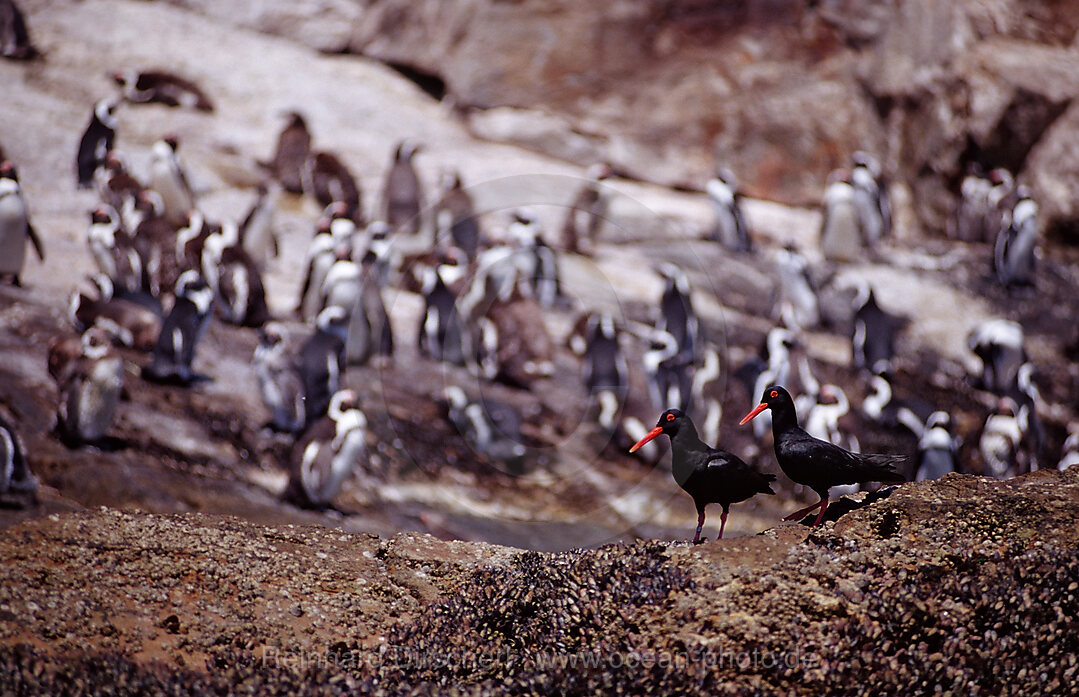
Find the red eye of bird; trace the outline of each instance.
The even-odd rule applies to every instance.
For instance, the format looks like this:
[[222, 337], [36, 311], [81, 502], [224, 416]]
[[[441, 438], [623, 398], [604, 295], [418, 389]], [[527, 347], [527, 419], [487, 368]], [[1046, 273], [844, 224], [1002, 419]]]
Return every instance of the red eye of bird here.
[[666, 418], [668, 422], [675, 420], [675, 416], [672, 414], [668, 414]]
[[772, 398], [776, 398], [778, 396], [778, 392], [776, 390], [772, 390], [770, 394], [770, 395]]

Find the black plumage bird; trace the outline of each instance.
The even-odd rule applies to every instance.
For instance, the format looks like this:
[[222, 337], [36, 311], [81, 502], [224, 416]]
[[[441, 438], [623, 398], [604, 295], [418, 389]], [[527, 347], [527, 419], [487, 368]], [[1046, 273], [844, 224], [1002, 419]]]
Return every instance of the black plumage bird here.
[[828, 490], [834, 486], [871, 482], [903, 482], [906, 478], [896, 471], [896, 467], [904, 463], [906, 458], [902, 456], [852, 453], [828, 442], [816, 439], [799, 427], [794, 402], [787, 390], [778, 384], [765, 388], [760, 404], [741, 420], [742, 426], [766, 409], [772, 410], [772, 424], [775, 455], [781, 469], [792, 481], [809, 487], [821, 497], [819, 501], [784, 518], [788, 521], [800, 519], [819, 506], [820, 511], [813, 525], [819, 525], [828, 506]]
[[656, 426], [629, 450], [634, 452], [652, 439], [662, 434], [669, 435], [672, 445], [672, 471], [677, 484], [693, 497], [698, 514], [698, 524], [693, 542], [698, 544], [705, 519], [705, 506], [711, 502], [722, 505], [721, 526], [718, 539], [722, 539], [730, 504], [744, 501], [759, 493], [775, 495], [769, 484], [776, 480], [774, 475], [760, 473], [731, 453], [709, 446], [701, 441], [692, 420], [679, 409], [669, 409], [660, 416]]

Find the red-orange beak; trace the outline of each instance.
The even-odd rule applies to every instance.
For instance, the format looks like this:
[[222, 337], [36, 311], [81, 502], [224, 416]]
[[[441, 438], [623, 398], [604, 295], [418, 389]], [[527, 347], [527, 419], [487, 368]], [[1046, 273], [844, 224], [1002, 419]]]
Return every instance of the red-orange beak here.
[[663, 429], [661, 426], [657, 426], [630, 448], [629, 452], [633, 453], [653, 439], [663, 433]]
[[769, 407], [769, 404], [765, 402], [762, 402], [742, 419], [739, 423], [739, 425], [743, 425], [747, 423], [754, 418], [763, 411]]

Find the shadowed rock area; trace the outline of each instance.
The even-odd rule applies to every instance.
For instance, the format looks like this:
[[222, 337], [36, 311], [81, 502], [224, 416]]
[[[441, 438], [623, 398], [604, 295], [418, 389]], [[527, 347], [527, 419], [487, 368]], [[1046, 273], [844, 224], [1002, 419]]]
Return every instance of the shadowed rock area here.
[[1079, 469], [998, 481], [965, 475], [898, 487], [891, 495], [815, 532], [801, 526], [775, 527], [753, 537], [702, 544], [648, 542], [547, 554], [476, 543], [442, 542], [425, 535], [404, 534], [388, 539], [303, 526], [261, 526], [226, 518], [100, 512], [57, 515], [15, 526], [0, 541], [0, 679], [17, 694], [88, 692], [114, 685], [114, 695], [166, 690], [171, 694], [218, 694], [228, 690], [265, 694], [447, 694], [666, 694], [919, 694], [1063, 694], [1076, 680], [1079, 664], [1069, 646], [1079, 627]]

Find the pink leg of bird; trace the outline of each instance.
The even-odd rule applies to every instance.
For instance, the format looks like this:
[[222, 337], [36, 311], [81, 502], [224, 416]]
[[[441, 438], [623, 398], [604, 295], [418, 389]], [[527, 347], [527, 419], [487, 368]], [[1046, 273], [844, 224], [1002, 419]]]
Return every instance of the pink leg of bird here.
[[728, 513], [725, 510], [721, 515], [721, 526], [719, 534], [717, 540], [722, 539], [726, 521]]
[[799, 520], [819, 506], [826, 505], [823, 497], [821, 500], [811, 505], [797, 511], [783, 518], [783, 521], [790, 521]]
[[812, 527], [817, 527], [821, 522], [824, 516], [826, 510], [828, 506], [828, 499], [822, 499], [822, 504], [818, 515]]
[[698, 524], [693, 542], [695, 544], [699, 543], [702, 530], [705, 519], [705, 515], [704, 512], [700, 512], [698, 518]]

